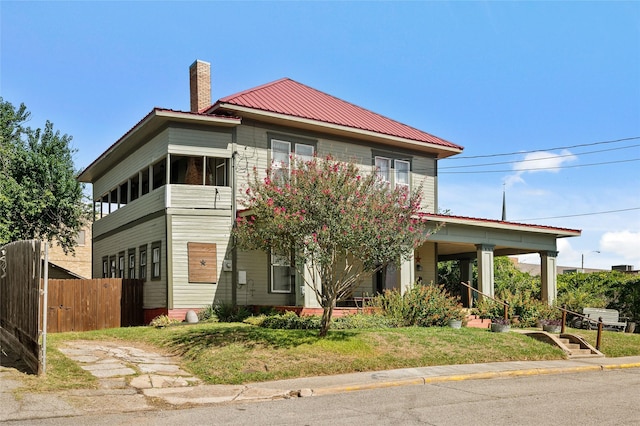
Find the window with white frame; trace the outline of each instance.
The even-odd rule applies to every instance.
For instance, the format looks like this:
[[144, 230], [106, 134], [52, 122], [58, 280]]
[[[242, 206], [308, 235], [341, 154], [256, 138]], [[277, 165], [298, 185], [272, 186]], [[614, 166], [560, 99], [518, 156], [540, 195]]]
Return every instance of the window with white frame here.
[[140, 279], [146, 279], [147, 273], [147, 246], [141, 246], [140, 249], [140, 259], [139, 263], [140, 267], [139, 276]]
[[292, 287], [290, 260], [287, 257], [271, 255], [271, 282], [270, 291], [273, 293], [291, 293]]
[[300, 143], [295, 143], [295, 154], [297, 158], [305, 162], [313, 160], [315, 150], [313, 145], [304, 144]]
[[104, 257], [103, 259], [102, 266], [103, 264], [102, 277], [104, 278], [108, 278], [109, 276], [109, 266], [108, 257]]
[[389, 158], [376, 156], [375, 161], [376, 174], [378, 178], [381, 182], [390, 183], [391, 181], [390, 171], [391, 167], [391, 161]]
[[281, 177], [287, 176], [288, 174], [290, 163], [290, 148], [291, 144], [288, 142], [275, 139], [271, 141], [271, 159], [272, 169], [274, 174], [273, 178], [275, 179]]
[[118, 278], [124, 278], [125, 268], [125, 258], [124, 253], [120, 253], [118, 259]]
[[135, 278], [135, 249], [130, 249], [128, 253], [128, 278], [133, 279]]
[[395, 183], [396, 187], [401, 187], [409, 191], [410, 181], [410, 162], [403, 160], [394, 160], [395, 176]]
[[159, 279], [161, 275], [160, 260], [160, 243], [154, 243], [152, 247], [152, 279]]

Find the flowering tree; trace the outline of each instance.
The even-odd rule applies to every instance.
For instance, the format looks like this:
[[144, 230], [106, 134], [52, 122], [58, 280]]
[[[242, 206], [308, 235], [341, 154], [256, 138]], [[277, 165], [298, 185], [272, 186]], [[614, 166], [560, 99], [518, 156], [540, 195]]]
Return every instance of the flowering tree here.
[[336, 161], [329, 157], [324, 159], [314, 158], [310, 162], [292, 159], [291, 171], [274, 165], [261, 177], [255, 168], [249, 180], [244, 203], [247, 211], [237, 219], [235, 233], [239, 247], [268, 251], [275, 255], [294, 259], [291, 265], [313, 290], [323, 310], [320, 335], [325, 336], [329, 328], [333, 309], [337, 302], [350, 297], [364, 275], [369, 275], [391, 263], [399, 263], [412, 255], [414, 248], [426, 238], [428, 233], [416, 216], [419, 209], [421, 187], [410, 191], [381, 182], [375, 173], [361, 173], [355, 164]]

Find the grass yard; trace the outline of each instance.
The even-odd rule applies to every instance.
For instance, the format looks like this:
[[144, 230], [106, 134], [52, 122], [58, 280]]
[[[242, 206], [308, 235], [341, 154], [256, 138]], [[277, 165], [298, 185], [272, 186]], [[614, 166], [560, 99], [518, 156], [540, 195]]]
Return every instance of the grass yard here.
[[[48, 365], [46, 378], [26, 377], [25, 384], [30, 391], [42, 391], [73, 388], [96, 387], [96, 379], [61, 354], [56, 348], [65, 341], [78, 339], [91, 340], [119, 340], [126, 344], [142, 344], [157, 347], [159, 351], [177, 354], [182, 358], [184, 368], [210, 384], [236, 384], [311, 376], [412, 367], [520, 360], [544, 360], [565, 358], [562, 350], [517, 333], [491, 333], [486, 330], [470, 328], [454, 329], [446, 327], [348, 330], [331, 330], [326, 339], [317, 338], [317, 330], [272, 330], [241, 323], [204, 323], [163, 328], [137, 327], [103, 330], [79, 333], [48, 334]], [[601, 350], [609, 357], [640, 355], [640, 334], [605, 332]], [[568, 331], [580, 334], [595, 345], [596, 331], [572, 330]]]

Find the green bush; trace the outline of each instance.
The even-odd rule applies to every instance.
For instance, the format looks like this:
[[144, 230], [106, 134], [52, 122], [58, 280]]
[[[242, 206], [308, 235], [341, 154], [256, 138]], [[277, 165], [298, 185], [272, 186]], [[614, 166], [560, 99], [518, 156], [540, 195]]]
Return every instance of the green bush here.
[[395, 328], [401, 326], [399, 322], [388, 316], [375, 313], [371, 314], [363, 313], [358, 313], [356, 314], [348, 315], [334, 319], [331, 328], [336, 329], [357, 329], [380, 328]]
[[402, 295], [398, 290], [390, 290], [374, 298], [371, 305], [381, 309], [384, 314], [397, 324], [404, 326], [445, 326], [452, 319], [464, 319], [464, 314], [462, 308], [457, 299], [449, 295], [443, 286], [429, 285], [415, 285]]
[[220, 322], [242, 322], [252, 314], [246, 307], [242, 306], [235, 305], [231, 303], [223, 302], [219, 302], [213, 306], [213, 312]]
[[218, 322], [218, 318], [215, 312], [214, 306], [212, 305], [208, 305], [208, 306], [198, 311], [197, 315], [198, 317], [199, 322]]
[[152, 319], [152, 320], [149, 325], [155, 327], [159, 328], [166, 327], [172, 325], [178, 324], [182, 321], [168, 317], [170, 316], [165, 315], [161, 315]]
[[320, 317], [316, 316], [299, 316], [294, 312], [289, 311], [282, 314], [266, 316], [261, 323], [261, 327], [273, 329], [320, 329]]

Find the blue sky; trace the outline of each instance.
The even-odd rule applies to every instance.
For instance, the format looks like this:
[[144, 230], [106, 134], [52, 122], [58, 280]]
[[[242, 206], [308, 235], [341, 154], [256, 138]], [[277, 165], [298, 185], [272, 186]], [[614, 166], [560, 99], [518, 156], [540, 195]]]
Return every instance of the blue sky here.
[[[559, 264], [579, 266], [583, 255], [586, 267], [609, 269], [612, 264], [631, 264], [640, 267], [640, 72], [640, 2], [53, 2], [1, 1], [0, 6], [0, 95], [15, 105], [24, 102], [32, 113], [31, 126], [42, 127], [48, 118], [62, 132], [72, 135], [77, 169], [84, 168], [155, 106], [188, 111], [188, 67], [196, 58], [212, 63], [212, 99], [217, 99], [285, 76], [466, 147], [461, 158], [519, 152], [510, 156], [453, 159], [440, 161], [439, 207], [458, 215], [500, 219], [503, 187], [507, 189], [507, 219], [583, 230], [583, 237], [559, 241]], [[522, 261], [536, 263], [539, 257], [528, 254]], [[628, 138], [636, 138], [613, 143], [589, 145]], [[605, 214], [589, 213], [624, 210]]]

